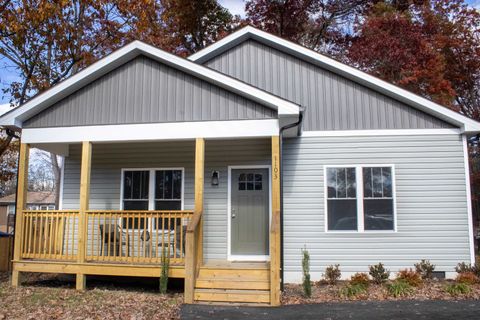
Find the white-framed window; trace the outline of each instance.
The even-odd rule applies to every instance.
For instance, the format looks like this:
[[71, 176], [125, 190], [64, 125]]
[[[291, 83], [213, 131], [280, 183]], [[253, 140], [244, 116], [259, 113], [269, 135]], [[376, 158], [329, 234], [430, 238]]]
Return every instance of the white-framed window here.
[[10, 214], [14, 215], [16, 210], [16, 206], [14, 205], [8, 205], [8, 210], [7, 214]]
[[325, 204], [326, 208], [325, 213], [325, 231], [356, 232], [383, 231], [396, 231], [396, 223], [395, 192], [394, 165], [347, 165], [343, 166], [325, 166]]
[[[137, 168], [133, 169], [122, 169], [121, 186], [121, 206], [122, 210], [183, 210], [184, 190], [184, 168]], [[123, 221], [124, 227], [145, 229], [149, 223], [143, 219], [132, 219], [132, 221]]]

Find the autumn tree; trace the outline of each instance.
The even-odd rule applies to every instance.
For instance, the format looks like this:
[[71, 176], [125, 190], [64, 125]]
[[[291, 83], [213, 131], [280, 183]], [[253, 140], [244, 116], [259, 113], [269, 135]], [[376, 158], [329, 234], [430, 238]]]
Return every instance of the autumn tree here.
[[265, 0], [248, 0], [246, 3], [246, 20], [249, 24], [284, 38], [303, 45], [314, 50], [335, 55], [340, 55], [344, 38], [356, 18], [365, 12], [377, 1], [373, 0], [279, 0], [275, 1]]
[[348, 55], [351, 62], [366, 71], [374, 75], [461, 112], [466, 115], [479, 120], [480, 40], [480, 13], [469, 7], [461, 0], [440, 0], [438, 1], [397, 1], [377, 3], [361, 23], [357, 24]]

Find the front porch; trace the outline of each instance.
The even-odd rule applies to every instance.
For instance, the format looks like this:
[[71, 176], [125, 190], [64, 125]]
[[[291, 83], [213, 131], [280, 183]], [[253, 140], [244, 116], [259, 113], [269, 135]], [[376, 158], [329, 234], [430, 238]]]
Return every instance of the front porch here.
[[[244, 261], [240, 262], [229, 261], [230, 253], [221, 259], [215, 259], [219, 254], [213, 250], [209, 252], [215, 229], [211, 225], [217, 216], [211, 214], [206, 221], [205, 188], [210, 188], [207, 198], [216, 199], [220, 191], [210, 186], [211, 168], [206, 166], [205, 138], [196, 138], [193, 144], [192, 156], [193, 166], [184, 170], [192, 172], [192, 184], [187, 187], [183, 181], [188, 179], [182, 170], [182, 205], [166, 203], [175, 209], [159, 209], [157, 194], [145, 201], [145, 208], [138, 209], [140, 199], [125, 196], [125, 188], [123, 184], [120, 210], [105, 206], [100, 208], [97, 182], [98, 168], [106, 165], [95, 159], [92, 166], [92, 142], [86, 141], [81, 144], [78, 200], [78, 209], [39, 211], [26, 210], [25, 199], [27, 183], [29, 144], [21, 144], [20, 155], [16, 226], [12, 284], [17, 287], [21, 282], [21, 272], [45, 272], [75, 274], [78, 291], [85, 289], [87, 275], [160, 277], [162, 255], [168, 256], [170, 264], [169, 277], [185, 279], [185, 303], [193, 303], [197, 301], [220, 302], [240, 302], [278, 305], [280, 294], [280, 236], [279, 213], [280, 200], [279, 161], [279, 136], [269, 138], [269, 165], [271, 169], [269, 176], [270, 222], [267, 232], [267, 262]], [[212, 201], [208, 212], [218, 212], [225, 217], [229, 215], [227, 208], [219, 207]], [[183, 187], [191, 190], [184, 190], [192, 196], [191, 205], [184, 206]], [[223, 169], [220, 174], [225, 195], [227, 178]], [[151, 178], [145, 183], [150, 185], [150, 193], [156, 185]], [[149, 177], [157, 175], [160, 169], [151, 169]], [[127, 160], [123, 167], [138, 169]], [[222, 156], [217, 149], [212, 152], [212, 158]], [[251, 165], [253, 160], [246, 160], [245, 165]], [[152, 163], [151, 168], [160, 168]], [[124, 177], [122, 168], [122, 184]]]

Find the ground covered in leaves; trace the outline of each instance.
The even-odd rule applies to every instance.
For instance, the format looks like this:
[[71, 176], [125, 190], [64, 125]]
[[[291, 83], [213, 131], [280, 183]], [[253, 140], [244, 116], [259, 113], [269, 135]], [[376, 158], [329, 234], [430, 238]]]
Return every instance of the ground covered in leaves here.
[[75, 278], [67, 275], [45, 275], [27, 274], [23, 286], [15, 289], [9, 285], [9, 274], [0, 272], [0, 320], [7, 319], [33, 319], [37, 320], [48, 319], [133, 319], [137, 320], [144, 319], [179, 319], [179, 307], [183, 300], [182, 287], [176, 288], [174, 282], [172, 292], [166, 295], [158, 294], [158, 279], [149, 279], [105, 278], [87, 279], [88, 290], [84, 292], [75, 291]]
[[463, 300], [480, 299], [480, 284], [470, 285], [470, 292], [463, 294], [458, 294], [452, 295], [445, 290], [447, 286], [455, 281], [441, 280], [429, 280], [417, 287], [412, 287], [412, 292], [400, 297], [393, 297], [388, 291], [386, 285], [379, 285], [373, 284], [369, 285], [366, 291], [354, 296], [346, 296], [341, 289], [347, 286], [347, 282], [340, 281], [335, 285], [329, 285], [322, 283], [317, 283], [312, 286], [312, 294], [310, 298], [305, 297], [301, 285], [293, 284], [289, 284], [285, 285], [285, 289], [282, 295], [282, 304], [289, 305], [296, 304], [351, 301], [373, 301], [396, 300]]

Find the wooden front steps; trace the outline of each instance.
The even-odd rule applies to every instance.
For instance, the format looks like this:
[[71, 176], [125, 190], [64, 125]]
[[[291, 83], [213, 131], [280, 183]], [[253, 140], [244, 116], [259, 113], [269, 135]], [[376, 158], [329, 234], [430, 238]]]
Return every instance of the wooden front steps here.
[[200, 268], [196, 282], [194, 296], [195, 302], [202, 303], [218, 303], [222, 304], [226, 303], [257, 304], [270, 304], [270, 271], [268, 263], [239, 263], [218, 262], [216, 263], [208, 263]]

